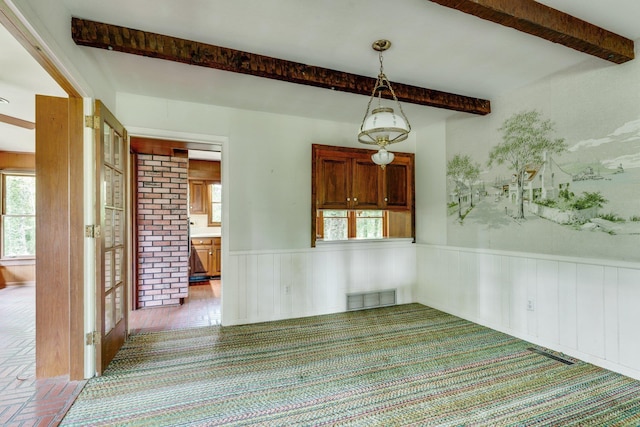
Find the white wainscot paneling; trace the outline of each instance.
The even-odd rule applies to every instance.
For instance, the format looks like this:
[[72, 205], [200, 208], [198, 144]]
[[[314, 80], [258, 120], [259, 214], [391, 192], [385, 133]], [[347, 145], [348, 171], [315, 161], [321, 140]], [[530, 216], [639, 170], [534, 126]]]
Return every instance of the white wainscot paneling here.
[[577, 322], [579, 326], [578, 331], [578, 350], [602, 358], [605, 356], [604, 340], [604, 307], [603, 303], [604, 299], [604, 267], [591, 265], [579, 265], [577, 272]]
[[534, 302], [533, 311], [529, 311], [537, 321], [537, 335], [547, 342], [558, 345], [559, 341], [559, 300], [558, 277], [558, 263], [553, 261], [541, 260], [536, 261], [536, 292], [535, 296], [530, 296]]
[[222, 309], [224, 325], [250, 323], [346, 311], [346, 294], [351, 293], [395, 289], [398, 304], [415, 302], [413, 292], [416, 287], [416, 246], [409, 241], [395, 242], [339, 244], [324, 245], [313, 249], [290, 251], [240, 251], [230, 252], [223, 279], [223, 294]]
[[621, 365], [640, 370], [640, 270], [633, 269], [622, 268], [618, 270], [618, 310], [617, 321], [619, 325], [619, 359]]
[[418, 302], [519, 337], [538, 345], [556, 350], [640, 380], [640, 265], [633, 263], [548, 256], [432, 245], [418, 245], [416, 255], [418, 284], [415, 295]]

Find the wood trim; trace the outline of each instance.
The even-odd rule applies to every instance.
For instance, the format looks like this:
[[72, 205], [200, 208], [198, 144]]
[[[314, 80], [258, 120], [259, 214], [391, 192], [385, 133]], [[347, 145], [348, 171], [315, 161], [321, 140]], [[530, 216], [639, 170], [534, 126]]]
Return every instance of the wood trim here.
[[483, 19], [503, 25], [544, 39], [617, 64], [623, 63], [634, 59], [634, 42], [624, 37], [533, 0], [429, 0], [435, 3], [467, 13]]
[[131, 223], [132, 235], [131, 243], [132, 259], [131, 296], [131, 305], [132, 311], [139, 309], [138, 290], [138, 261], [139, 251], [138, 247], [139, 241], [138, 218], [137, 214], [139, 201], [138, 194], [138, 181], [139, 177], [138, 170], [138, 153], [133, 153], [130, 155], [131, 159], [130, 166], [131, 186], [131, 195], [132, 225]]
[[57, 67], [46, 52], [44, 48], [9, 7], [4, 2], [0, 2], [0, 22], [29, 53], [70, 97], [76, 97], [81, 98], [82, 96], [64, 74], [59, 71]]
[[191, 142], [136, 136], [130, 136], [130, 150], [135, 153], [142, 154], [146, 154], [170, 156], [177, 156], [176, 151], [181, 150], [219, 151], [212, 149], [218, 147], [208, 143]]
[[[73, 17], [71, 27], [71, 36], [75, 43], [79, 45], [121, 52], [249, 75], [368, 96], [375, 85], [377, 79], [319, 67], [208, 44], [150, 32]], [[393, 82], [393, 87], [399, 101], [410, 103], [481, 115], [491, 113], [490, 101], [481, 99]]]
[[219, 161], [208, 160], [190, 159], [188, 162], [188, 179], [204, 180], [219, 183], [221, 182], [221, 162]]
[[70, 227], [69, 231], [70, 259], [70, 349], [70, 380], [79, 380], [84, 378], [84, 350], [85, 346], [84, 333], [84, 214], [84, 156], [83, 99], [72, 97], [68, 99], [69, 109], [69, 215]]
[[0, 151], [0, 169], [5, 170], [34, 171], [35, 171], [35, 153], [14, 152], [4, 151]]
[[24, 128], [30, 130], [35, 130], [35, 123], [25, 120], [10, 116], [2, 114], [0, 114], [0, 122], [1, 122], [15, 126]]

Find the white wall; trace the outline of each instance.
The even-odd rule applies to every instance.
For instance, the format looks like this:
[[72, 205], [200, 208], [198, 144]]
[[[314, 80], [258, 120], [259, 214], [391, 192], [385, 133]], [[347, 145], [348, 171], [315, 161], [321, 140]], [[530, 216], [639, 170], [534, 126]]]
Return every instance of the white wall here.
[[[417, 274], [420, 287], [416, 294], [418, 302], [529, 341], [630, 376], [640, 380], [640, 338], [638, 328], [640, 324], [640, 268], [633, 263], [611, 262], [574, 258], [567, 258], [444, 246], [420, 245], [417, 251]], [[533, 311], [527, 310], [528, 301], [533, 302]]]
[[[227, 205], [222, 225], [223, 247], [223, 321], [225, 325], [321, 314], [346, 310], [346, 293], [373, 290], [397, 289], [398, 303], [413, 302], [412, 291], [416, 285], [415, 270], [415, 244], [404, 242], [358, 243], [311, 248], [311, 147], [313, 143], [359, 147], [355, 136], [358, 124], [342, 123], [234, 109], [118, 93], [116, 116], [128, 127], [220, 136], [225, 139], [222, 150], [223, 191]], [[406, 151], [413, 151], [416, 140], [414, 136], [399, 147]]]
[[[430, 142], [421, 131], [417, 147], [417, 205], [418, 231], [416, 301], [618, 372], [640, 379], [640, 265], [637, 261], [639, 239], [638, 235], [626, 238], [626, 261], [596, 257], [597, 240], [582, 236], [562, 243], [574, 252], [557, 252], [557, 245], [518, 240], [517, 229], [513, 233], [514, 246], [524, 248], [520, 251], [500, 247], [493, 231], [487, 227], [454, 224], [448, 221], [445, 206], [446, 158], [456, 153], [469, 154], [480, 161], [500, 139], [498, 129], [506, 117], [526, 109], [541, 109], [557, 122], [559, 135], [567, 136], [569, 144], [591, 138], [602, 138], [625, 123], [640, 118], [640, 63], [636, 60], [621, 66], [615, 66], [591, 59], [572, 69], [491, 101], [493, 113], [485, 118], [460, 114], [447, 121], [444, 130], [432, 126]], [[453, 242], [447, 227], [459, 227], [459, 233], [471, 233], [467, 244]], [[526, 309], [529, 301], [534, 304], [533, 311]], [[547, 255], [533, 252], [550, 251]], [[547, 236], [551, 242], [557, 236]]]
[[420, 243], [439, 244], [446, 244], [447, 234], [446, 202], [446, 123], [442, 122], [417, 130], [415, 165], [416, 241]]

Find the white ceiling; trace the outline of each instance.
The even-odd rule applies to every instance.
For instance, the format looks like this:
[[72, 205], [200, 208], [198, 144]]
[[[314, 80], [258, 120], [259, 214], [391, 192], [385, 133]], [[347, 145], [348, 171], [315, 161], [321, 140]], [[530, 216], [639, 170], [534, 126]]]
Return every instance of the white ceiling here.
[[[178, 2], [171, 0], [63, 0], [61, 7], [67, 7], [72, 16], [155, 32], [327, 68], [373, 77], [378, 73], [378, 58], [370, 43], [384, 37], [394, 44], [384, 55], [385, 72], [391, 81], [492, 100], [513, 89], [525, 85], [589, 59], [602, 67], [616, 66], [610, 63], [553, 43], [423, 0], [382, 1], [377, 0], [191, 0]], [[348, 94], [121, 53], [78, 46], [103, 69], [115, 91], [151, 96], [356, 123], [362, 119], [367, 101], [365, 96]], [[34, 121], [34, 93], [63, 96], [63, 92], [7, 33], [0, 29], [0, 96], [11, 100], [10, 104], [0, 104], [0, 113]], [[640, 2], [636, 0], [547, 0], [541, 2], [634, 40], [640, 39]], [[0, 123], [0, 150], [33, 151], [33, 132]], [[403, 103], [403, 107], [414, 127], [445, 119], [455, 112]]]

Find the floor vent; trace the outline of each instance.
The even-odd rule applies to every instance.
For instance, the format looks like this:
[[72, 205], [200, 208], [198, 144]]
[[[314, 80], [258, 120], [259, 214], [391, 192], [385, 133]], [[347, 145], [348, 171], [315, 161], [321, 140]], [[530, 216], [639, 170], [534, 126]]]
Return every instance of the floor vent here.
[[574, 363], [575, 362], [560, 357], [539, 349], [532, 347], [527, 348], [527, 351], [528, 350], [535, 353], [549, 358], [558, 361], [567, 365], [573, 365]]
[[347, 309], [348, 311], [365, 309], [388, 306], [396, 304], [396, 289], [391, 290], [377, 291], [371, 292], [347, 294]]

